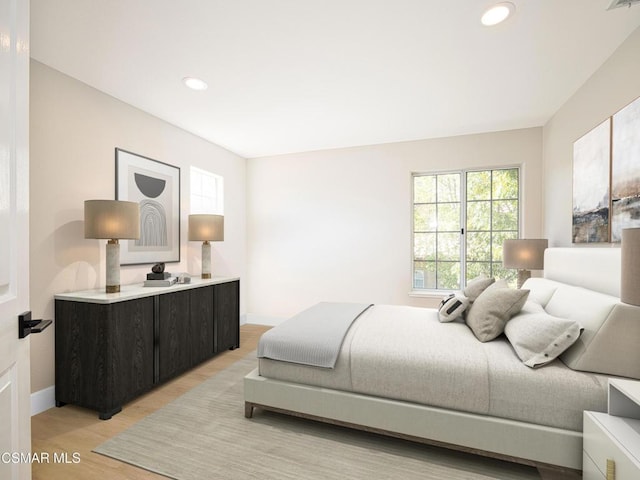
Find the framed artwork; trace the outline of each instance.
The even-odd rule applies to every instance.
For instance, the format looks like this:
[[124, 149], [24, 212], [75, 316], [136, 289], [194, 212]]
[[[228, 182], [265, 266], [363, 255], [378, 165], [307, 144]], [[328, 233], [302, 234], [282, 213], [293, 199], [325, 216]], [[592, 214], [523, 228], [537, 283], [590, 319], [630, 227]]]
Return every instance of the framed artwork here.
[[609, 118], [576, 141], [573, 150], [573, 206], [572, 239], [573, 243], [586, 243], [609, 242], [610, 218], [611, 118]]
[[612, 223], [611, 227], [612, 233], [612, 242], [621, 242], [622, 229], [640, 227], [640, 98], [618, 111], [613, 117], [612, 140], [613, 144], [612, 153]]
[[120, 149], [116, 147], [116, 199], [139, 202], [140, 208], [140, 238], [136, 240], [125, 240], [121, 242], [121, 265], [150, 264], [161, 262], [180, 262], [180, 168]]

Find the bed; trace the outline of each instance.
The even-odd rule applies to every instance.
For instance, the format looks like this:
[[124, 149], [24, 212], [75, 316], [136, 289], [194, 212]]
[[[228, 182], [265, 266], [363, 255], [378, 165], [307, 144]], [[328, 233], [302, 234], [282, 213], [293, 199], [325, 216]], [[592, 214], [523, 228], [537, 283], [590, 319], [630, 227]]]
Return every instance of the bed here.
[[[558, 248], [546, 250], [544, 278], [530, 278], [522, 288], [530, 291], [522, 310], [506, 324], [513, 332], [526, 315], [539, 312], [580, 325], [581, 334], [555, 359], [537, 368], [526, 365], [514, 337], [501, 335], [493, 341], [480, 342], [464, 321], [440, 323], [437, 309], [386, 305], [375, 305], [365, 309], [351, 324], [342, 342], [333, 368], [303, 365], [269, 358], [260, 358], [258, 368], [244, 378], [245, 416], [251, 417], [255, 407], [494, 457], [540, 467], [571, 470], [582, 470], [582, 414], [583, 410], [606, 411], [608, 377], [640, 378], [640, 308], [619, 303], [620, 251], [616, 248]], [[528, 359], [534, 364], [547, 353], [540, 351]]]

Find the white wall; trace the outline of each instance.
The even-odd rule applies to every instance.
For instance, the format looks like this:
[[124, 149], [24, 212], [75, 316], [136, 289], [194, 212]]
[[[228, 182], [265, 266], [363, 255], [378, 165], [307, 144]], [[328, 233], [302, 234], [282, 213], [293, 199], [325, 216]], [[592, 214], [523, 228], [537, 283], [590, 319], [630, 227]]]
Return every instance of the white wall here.
[[[189, 169], [191, 165], [222, 175], [225, 182], [225, 241], [213, 244], [213, 274], [241, 276], [241, 313], [245, 312], [246, 289], [244, 280], [246, 276], [246, 160], [219, 147], [32, 60], [31, 64], [30, 111], [30, 202], [31, 308], [35, 318], [54, 318], [54, 294], [92, 288], [103, 288], [105, 284], [105, 240], [84, 240], [83, 223], [83, 201], [89, 199], [115, 199], [115, 146], [179, 167], [181, 175], [181, 263], [167, 263], [167, 270], [173, 272], [187, 271], [193, 274], [200, 274], [200, 243], [187, 241], [187, 216], [189, 212]], [[32, 335], [32, 391], [40, 391], [54, 384], [54, 329], [50, 328], [39, 335]], [[121, 267], [121, 284], [142, 282], [151, 265]]]
[[248, 219], [248, 305], [249, 321], [271, 321], [275, 323], [319, 301], [345, 301], [396, 304], [433, 305], [436, 301], [408, 297], [411, 286], [411, 172], [444, 171], [451, 169], [513, 165], [522, 165], [524, 214], [523, 237], [536, 238], [542, 232], [541, 184], [542, 128], [520, 130], [287, 155], [247, 160]]
[[550, 246], [572, 246], [572, 179], [573, 143], [579, 138], [640, 95], [640, 29], [636, 29], [616, 51], [562, 107], [543, 128], [544, 150], [544, 195], [545, 199], [544, 220], [544, 229], [546, 237], [550, 239]]

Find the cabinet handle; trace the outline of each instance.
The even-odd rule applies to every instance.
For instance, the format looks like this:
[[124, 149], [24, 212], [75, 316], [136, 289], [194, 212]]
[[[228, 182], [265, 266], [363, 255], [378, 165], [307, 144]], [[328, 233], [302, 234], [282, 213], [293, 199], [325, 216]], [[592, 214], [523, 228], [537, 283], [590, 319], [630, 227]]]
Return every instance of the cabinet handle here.
[[607, 459], [606, 476], [606, 480], [615, 480], [615, 461], [611, 459]]

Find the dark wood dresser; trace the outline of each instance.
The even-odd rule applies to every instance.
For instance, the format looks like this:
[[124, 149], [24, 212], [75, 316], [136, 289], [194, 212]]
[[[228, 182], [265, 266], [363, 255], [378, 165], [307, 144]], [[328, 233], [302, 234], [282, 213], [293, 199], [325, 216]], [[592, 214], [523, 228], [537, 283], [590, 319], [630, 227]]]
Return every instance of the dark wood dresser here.
[[190, 284], [179, 284], [168, 287], [144, 287], [140, 284], [123, 286], [120, 293], [108, 294], [101, 290], [74, 292], [55, 295], [55, 346], [56, 406], [72, 404], [99, 411], [99, 419], [108, 419], [121, 410], [123, 404], [222, 351], [239, 347], [239, 278], [215, 278], [206, 280], [193, 278]]

